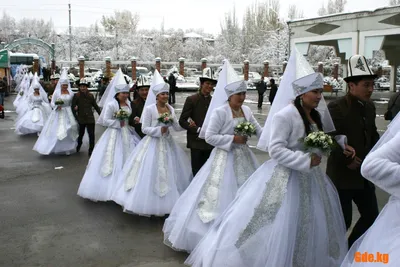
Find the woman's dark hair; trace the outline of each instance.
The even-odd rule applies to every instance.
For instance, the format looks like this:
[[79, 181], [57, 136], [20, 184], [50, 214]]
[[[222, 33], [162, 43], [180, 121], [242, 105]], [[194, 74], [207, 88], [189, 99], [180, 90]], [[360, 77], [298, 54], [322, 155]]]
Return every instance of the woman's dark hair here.
[[116, 97], [120, 94], [118, 92], [114, 97], [114, 98], [117, 102], [119, 107], [120, 110], [121, 108], [120, 103], [118, 98]]
[[[311, 133], [311, 127], [310, 123], [307, 118], [304, 110], [301, 104], [301, 101], [300, 96], [297, 96], [294, 102], [295, 107], [296, 107], [300, 114], [304, 124], [306, 132], [307, 135]], [[321, 130], [324, 128], [323, 127], [320, 114], [316, 109], [312, 109], [310, 115], [312, 119], [317, 125], [319, 130]]]

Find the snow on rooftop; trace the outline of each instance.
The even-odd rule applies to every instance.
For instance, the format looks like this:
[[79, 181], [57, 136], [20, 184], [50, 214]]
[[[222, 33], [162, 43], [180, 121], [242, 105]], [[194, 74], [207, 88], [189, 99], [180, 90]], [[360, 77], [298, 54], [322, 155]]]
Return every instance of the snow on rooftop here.
[[204, 37], [196, 33], [192, 32], [189, 33], [186, 33], [184, 36], [184, 38], [202, 38]]

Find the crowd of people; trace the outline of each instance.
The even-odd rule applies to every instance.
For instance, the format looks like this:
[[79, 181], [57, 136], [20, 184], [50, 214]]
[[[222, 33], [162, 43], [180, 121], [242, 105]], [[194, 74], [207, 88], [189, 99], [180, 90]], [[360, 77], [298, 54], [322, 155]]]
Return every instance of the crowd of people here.
[[[42, 155], [78, 153], [84, 143], [85, 129], [89, 138], [89, 161], [78, 190], [79, 197], [95, 201], [114, 201], [126, 212], [142, 216], [166, 216], [163, 232], [165, 244], [175, 250], [191, 253], [185, 263], [192, 266], [205, 267], [235, 266], [239, 267], [294, 266], [312, 267], [363, 266], [355, 257], [357, 251], [380, 252], [387, 250], [392, 256], [388, 266], [397, 266], [397, 228], [400, 223], [398, 213], [399, 132], [400, 120], [396, 117], [380, 140], [375, 121], [375, 108], [371, 98], [375, 77], [363, 56], [355, 55], [348, 60], [347, 95], [327, 104], [323, 97], [323, 76], [319, 73], [315, 73], [304, 57], [294, 49], [279, 87], [271, 80], [271, 108], [264, 126], [260, 126], [249, 107], [245, 105], [247, 83], [240, 79], [226, 59], [217, 81], [209, 71], [200, 78], [200, 90], [186, 99], [179, 119], [172, 105], [175, 101], [170, 86], [156, 70], [151, 82], [144, 76], [138, 77], [135, 87], [135, 100], [129, 101], [130, 88], [119, 70], [104, 90], [100, 102], [89, 91], [86, 79], [80, 79], [78, 93], [72, 93], [66, 70], [53, 79], [55, 84], [51, 97], [44, 91], [37, 76], [23, 73], [14, 105], [18, 114], [15, 130], [17, 134], [39, 134], [33, 149]], [[323, 155], [319, 149], [308, 149], [304, 142], [305, 138], [321, 132], [329, 134], [337, 145], [329, 154], [326, 174], [320, 166]], [[269, 153], [271, 159], [260, 165], [247, 143], [251, 136], [258, 137], [258, 149]], [[392, 198], [379, 216], [374, 183], [392, 194]], [[173, 136], [176, 131], [186, 131], [190, 158], [174, 140]], [[352, 202], [356, 203], [361, 216], [347, 239], [346, 234], [352, 223]], [[96, 123], [107, 128], [95, 145], [95, 110], [100, 115]], [[260, 99], [265, 94], [265, 83], [257, 88]]]

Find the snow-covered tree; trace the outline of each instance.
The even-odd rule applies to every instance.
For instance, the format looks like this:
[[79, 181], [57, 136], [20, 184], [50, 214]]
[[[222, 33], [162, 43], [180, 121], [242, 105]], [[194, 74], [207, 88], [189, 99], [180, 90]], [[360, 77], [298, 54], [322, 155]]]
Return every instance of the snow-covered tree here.
[[114, 11], [114, 15], [110, 16], [105, 16], [103, 15], [101, 22], [102, 25], [106, 31], [110, 33], [114, 33], [117, 30], [121, 34], [125, 34], [134, 33], [137, 29], [140, 19], [139, 14], [135, 13], [136, 14], [132, 14], [132, 12], [128, 10], [124, 10], [122, 11]]
[[390, 6], [400, 5], [400, 0], [390, 0], [389, 3]]

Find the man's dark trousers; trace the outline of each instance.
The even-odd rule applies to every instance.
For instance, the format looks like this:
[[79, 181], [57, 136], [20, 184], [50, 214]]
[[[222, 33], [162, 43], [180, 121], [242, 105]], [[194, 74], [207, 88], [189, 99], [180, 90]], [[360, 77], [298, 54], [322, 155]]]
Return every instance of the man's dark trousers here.
[[213, 150], [207, 150], [191, 149], [191, 162], [193, 175], [194, 177], [197, 173], [209, 158], [212, 151]]

